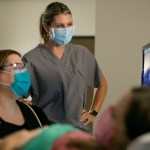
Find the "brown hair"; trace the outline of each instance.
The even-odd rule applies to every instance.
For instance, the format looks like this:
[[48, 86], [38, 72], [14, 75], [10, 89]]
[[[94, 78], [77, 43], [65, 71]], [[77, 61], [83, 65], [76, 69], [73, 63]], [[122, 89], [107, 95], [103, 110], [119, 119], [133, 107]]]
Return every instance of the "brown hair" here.
[[7, 57], [12, 54], [16, 54], [21, 57], [21, 54], [18, 52], [14, 50], [8, 49], [4, 49], [6, 50], [0, 50], [0, 66], [3, 66], [6, 61]]
[[54, 19], [54, 17], [62, 13], [64, 13], [72, 15], [70, 10], [65, 4], [58, 2], [54, 2], [52, 3], [51, 3], [47, 6], [45, 10], [42, 14], [40, 18], [40, 27], [39, 25], [40, 31], [40, 35], [43, 42], [44, 40], [44, 44], [45, 43], [49, 41], [49, 37], [46, 31], [44, 30], [43, 25], [44, 24], [48, 25], [49, 27]]
[[131, 100], [128, 108], [127, 111], [125, 118], [126, 127], [127, 131], [127, 134], [130, 139], [133, 139], [142, 134], [147, 133], [145, 132], [150, 132], [150, 87], [138, 87], [133, 89], [132, 88], [131, 95]]

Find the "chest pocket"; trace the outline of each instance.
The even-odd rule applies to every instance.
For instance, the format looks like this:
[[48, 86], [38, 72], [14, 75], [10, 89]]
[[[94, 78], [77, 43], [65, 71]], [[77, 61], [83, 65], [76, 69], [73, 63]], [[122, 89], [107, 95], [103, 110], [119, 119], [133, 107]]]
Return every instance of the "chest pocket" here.
[[77, 80], [79, 88], [79, 89], [81, 92], [85, 92], [86, 88], [86, 81], [85, 77], [81, 71], [79, 70], [77, 70]]
[[75, 75], [75, 79], [77, 83], [76, 83], [78, 87], [79, 91], [84, 92], [86, 91], [87, 84], [85, 83], [87, 83], [86, 80], [86, 76], [84, 75], [84, 71], [83, 71], [80, 69], [79, 68], [77, 65], [75, 60], [73, 59], [75, 58], [71, 58], [71, 62], [73, 71]]

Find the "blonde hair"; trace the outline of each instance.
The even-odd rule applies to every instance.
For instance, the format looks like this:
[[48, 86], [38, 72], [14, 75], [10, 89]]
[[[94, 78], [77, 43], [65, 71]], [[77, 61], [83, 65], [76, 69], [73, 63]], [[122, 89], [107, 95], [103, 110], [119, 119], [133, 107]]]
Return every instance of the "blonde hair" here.
[[54, 17], [62, 13], [64, 13], [72, 15], [70, 10], [65, 4], [58, 2], [55, 2], [51, 3], [47, 6], [45, 10], [42, 14], [40, 18], [40, 23], [39, 27], [41, 39], [41, 42], [45, 43], [49, 41], [49, 36], [47, 32], [45, 30], [43, 26], [44, 24], [50, 26], [54, 19]]

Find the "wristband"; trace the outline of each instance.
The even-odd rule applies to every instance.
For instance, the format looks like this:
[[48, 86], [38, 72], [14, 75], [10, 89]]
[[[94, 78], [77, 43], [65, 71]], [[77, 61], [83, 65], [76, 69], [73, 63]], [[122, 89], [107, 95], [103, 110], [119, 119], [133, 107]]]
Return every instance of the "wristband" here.
[[90, 114], [96, 117], [98, 114], [99, 113], [94, 110], [90, 110], [89, 113]]

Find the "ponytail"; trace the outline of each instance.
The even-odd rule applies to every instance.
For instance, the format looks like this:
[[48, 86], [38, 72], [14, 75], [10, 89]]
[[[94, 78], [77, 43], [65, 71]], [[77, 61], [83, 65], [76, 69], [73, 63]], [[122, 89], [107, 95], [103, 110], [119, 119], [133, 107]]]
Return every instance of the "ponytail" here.
[[40, 18], [40, 22], [39, 29], [41, 38], [41, 42], [44, 43], [46, 43], [49, 39], [48, 33], [46, 32], [43, 26], [43, 13]]

